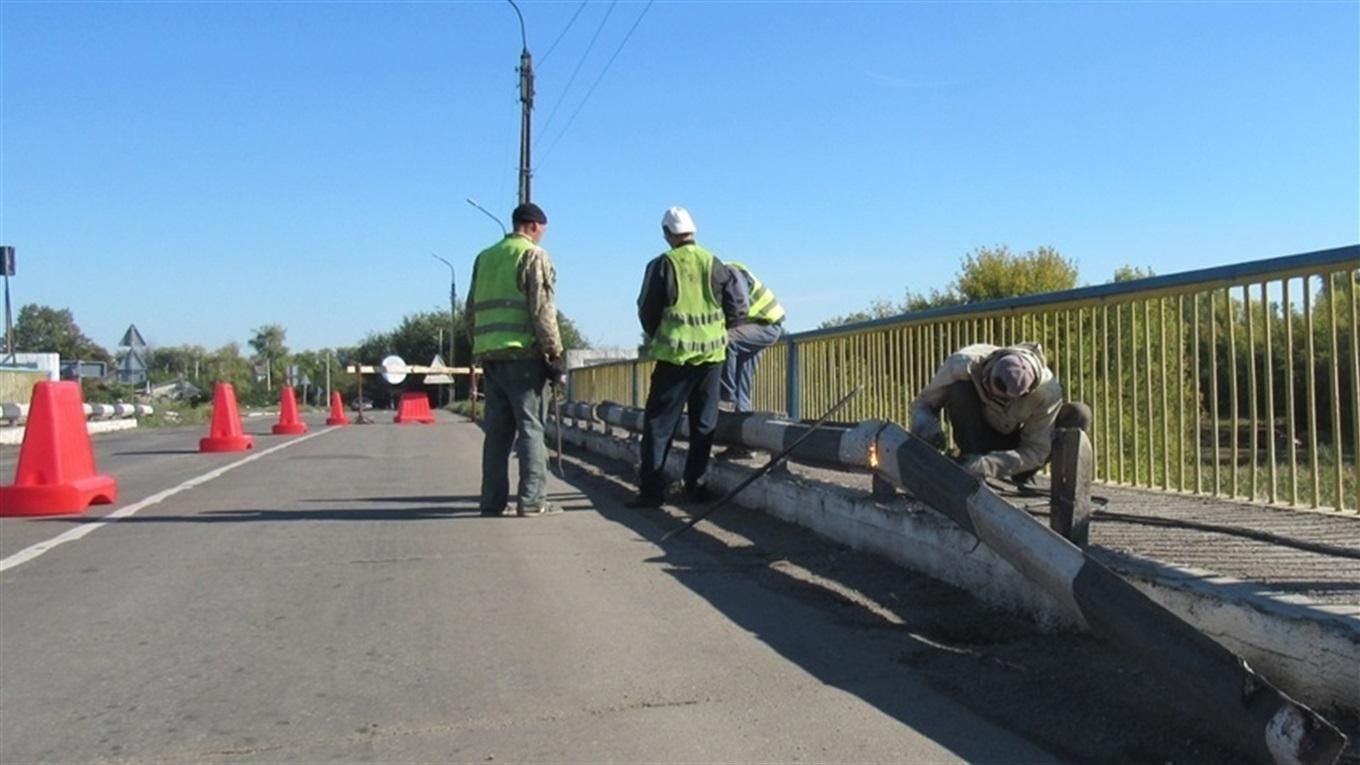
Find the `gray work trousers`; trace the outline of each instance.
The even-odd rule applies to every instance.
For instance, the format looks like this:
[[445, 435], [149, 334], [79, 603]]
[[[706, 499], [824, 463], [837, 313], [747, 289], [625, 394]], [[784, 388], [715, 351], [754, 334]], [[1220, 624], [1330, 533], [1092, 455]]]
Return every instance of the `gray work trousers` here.
[[753, 412], [752, 395], [753, 377], [759, 362], [759, 355], [768, 347], [779, 341], [783, 333], [782, 324], [771, 324], [749, 323], [728, 329], [727, 357], [722, 371], [721, 384], [721, 400], [732, 402], [736, 412]]
[[484, 432], [482, 459], [482, 479], [479, 509], [485, 512], [497, 512], [507, 507], [509, 488], [509, 457], [513, 447], [518, 446], [519, 476], [517, 509], [534, 509], [542, 506], [545, 501], [548, 450], [544, 438], [542, 411], [546, 379], [544, 362], [538, 359], [486, 361], [483, 366], [485, 405], [482, 427]]

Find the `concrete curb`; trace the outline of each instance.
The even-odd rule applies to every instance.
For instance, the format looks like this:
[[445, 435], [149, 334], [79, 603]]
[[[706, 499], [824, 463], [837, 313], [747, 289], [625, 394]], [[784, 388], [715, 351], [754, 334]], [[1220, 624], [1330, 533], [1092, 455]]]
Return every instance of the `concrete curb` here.
[[[1335, 607], [1294, 596], [1263, 594], [1258, 585], [1097, 548], [1092, 554], [1156, 602], [1244, 659], [1273, 683], [1311, 706], [1360, 713], [1360, 630], [1360, 607]], [[907, 507], [884, 505], [861, 493], [769, 475], [755, 482], [742, 494], [740, 503], [805, 527], [829, 539], [885, 558], [896, 564], [964, 589], [990, 605], [1027, 614], [1046, 630], [1080, 628], [1066, 608], [949, 519], [912, 500]], [[636, 445], [604, 434], [568, 427], [562, 429], [563, 440], [591, 452], [633, 463], [636, 459]], [[747, 468], [713, 462], [708, 477], [712, 489], [726, 491], [750, 474]], [[671, 453], [666, 473], [677, 479], [683, 470], [683, 454]]]

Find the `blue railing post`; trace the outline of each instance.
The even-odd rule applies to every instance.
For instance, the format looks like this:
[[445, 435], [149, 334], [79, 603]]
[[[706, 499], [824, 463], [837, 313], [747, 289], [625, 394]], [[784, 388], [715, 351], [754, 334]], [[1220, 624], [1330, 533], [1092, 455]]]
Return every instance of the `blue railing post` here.
[[799, 355], [797, 341], [789, 335], [786, 365], [786, 407], [789, 418], [795, 420], [800, 418], [799, 394], [800, 392], [798, 370]]

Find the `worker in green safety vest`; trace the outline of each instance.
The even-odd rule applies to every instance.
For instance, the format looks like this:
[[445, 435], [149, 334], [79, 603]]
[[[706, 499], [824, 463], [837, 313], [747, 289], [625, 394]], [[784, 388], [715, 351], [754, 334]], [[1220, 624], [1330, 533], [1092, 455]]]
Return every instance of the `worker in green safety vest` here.
[[688, 407], [689, 445], [683, 477], [686, 494], [691, 501], [702, 501], [708, 496], [704, 480], [717, 426], [722, 367], [727, 355], [727, 324], [746, 315], [749, 307], [732, 273], [718, 258], [695, 242], [696, 225], [687, 209], [672, 206], [662, 217], [662, 233], [670, 249], [648, 263], [638, 301], [638, 314], [652, 357], [656, 360], [646, 404], [642, 438], [639, 494], [629, 507], [659, 507], [665, 499], [665, 464], [682, 412]]
[[538, 245], [548, 227], [546, 214], [534, 203], [524, 203], [511, 213], [514, 231], [476, 256], [468, 310], [474, 353], [483, 368], [485, 405], [480, 510], [483, 516], [502, 516], [509, 507], [508, 459], [517, 438], [519, 445], [519, 480], [516, 514], [524, 518], [561, 512], [546, 500], [547, 450], [543, 432], [542, 412], [545, 384], [564, 380], [565, 367], [554, 299], [555, 270], [547, 252]]
[[[747, 313], [728, 325], [727, 357], [723, 370], [721, 384], [721, 400], [735, 412], [753, 412], [751, 393], [754, 374], [763, 351], [780, 340], [783, 334], [784, 310], [772, 291], [758, 279], [747, 265], [734, 261], [727, 261], [726, 265], [732, 271], [739, 289], [747, 295], [749, 307]], [[719, 460], [748, 459], [754, 456], [751, 450], [741, 446], [732, 446], [718, 454]]]

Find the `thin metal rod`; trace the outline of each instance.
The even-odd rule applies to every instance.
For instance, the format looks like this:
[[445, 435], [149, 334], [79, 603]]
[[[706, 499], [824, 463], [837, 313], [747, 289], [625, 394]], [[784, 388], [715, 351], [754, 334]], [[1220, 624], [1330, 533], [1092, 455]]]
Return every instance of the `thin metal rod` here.
[[[1264, 317], [1264, 366], [1266, 443], [1268, 464], [1268, 501], [1273, 504], [1278, 501], [1277, 488], [1277, 465], [1274, 384], [1274, 371], [1271, 323], [1275, 314], [1269, 301], [1268, 282], [1261, 282], [1260, 293]], [[1288, 384], [1287, 376], [1284, 383]]]
[[1329, 325], [1330, 345], [1329, 381], [1332, 434], [1335, 496], [1332, 506], [1337, 511], [1344, 510], [1344, 446], [1341, 429], [1341, 408], [1339, 375], [1340, 357], [1337, 330], [1337, 317], [1336, 304], [1338, 293], [1335, 287], [1335, 274], [1328, 273], [1323, 276], [1328, 307], [1327, 320]]
[[1248, 377], [1248, 401], [1250, 413], [1248, 418], [1250, 429], [1249, 441], [1251, 456], [1251, 469], [1249, 497], [1254, 502], [1258, 495], [1259, 473], [1259, 431], [1256, 377], [1256, 361], [1257, 355], [1255, 341], [1254, 315], [1249, 285], [1243, 285], [1241, 289], [1244, 305], [1247, 333], [1247, 349], [1246, 358]]
[[483, 207], [473, 199], [469, 197], [465, 201], [478, 210], [497, 223], [501, 230], [503, 235], [508, 235], [508, 230], [500, 219]]
[[1286, 416], [1290, 474], [1290, 505], [1298, 505], [1298, 461], [1295, 416], [1295, 378], [1293, 344], [1293, 310], [1290, 299], [1290, 279], [1285, 279], [1282, 283], [1282, 310], [1285, 322], [1284, 326], [1286, 358], [1285, 369]]
[[555, 422], [556, 438], [556, 459], [558, 471], [558, 477], [564, 479], [566, 477], [563, 460], [563, 449], [562, 432], [563, 424], [561, 416], [561, 400], [559, 394], [559, 386], [555, 380], [551, 390], [553, 398], [553, 405]]
[[753, 482], [762, 477], [784, 460], [799, 445], [810, 436], [833, 415], [861, 391], [864, 386], [858, 385], [842, 397], [803, 433], [780, 452], [772, 457], [765, 465], [737, 485], [711, 506], [679, 527], [663, 535], [660, 541], [665, 541], [693, 527], [729, 502]]

